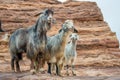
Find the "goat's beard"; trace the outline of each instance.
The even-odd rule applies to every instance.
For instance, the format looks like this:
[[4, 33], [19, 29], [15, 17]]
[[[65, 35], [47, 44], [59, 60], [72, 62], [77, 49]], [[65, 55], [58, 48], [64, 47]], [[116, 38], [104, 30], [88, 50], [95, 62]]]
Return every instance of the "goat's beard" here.
[[47, 20], [48, 28], [49, 31], [51, 27], [51, 25], [56, 23], [54, 18], [50, 20]]
[[48, 30], [52, 29], [51, 28], [52, 22], [48, 22], [47, 29]]
[[46, 31], [50, 30], [51, 27], [51, 23], [46, 23], [43, 28], [44, 31]]

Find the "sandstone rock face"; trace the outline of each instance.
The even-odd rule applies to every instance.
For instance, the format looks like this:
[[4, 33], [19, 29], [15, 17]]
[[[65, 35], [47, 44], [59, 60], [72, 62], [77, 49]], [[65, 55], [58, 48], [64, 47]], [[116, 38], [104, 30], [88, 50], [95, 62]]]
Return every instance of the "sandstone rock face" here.
[[[79, 32], [78, 33], [80, 37], [80, 39], [77, 44], [77, 48], [78, 56], [76, 61], [76, 65], [79, 66], [98, 66], [103, 67], [116, 66], [120, 66], [120, 57], [119, 42], [116, 36], [115, 32], [112, 32], [108, 24], [103, 20], [103, 16], [100, 10], [95, 2], [67, 2], [63, 4], [55, 0], [0, 0], [0, 18], [2, 21], [2, 27], [10, 33], [11, 33], [17, 29], [20, 28], [25, 28], [29, 27], [35, 23], [37, 19], [36, 14], [47, 8], [52, 8], [54, 11], [54, 16], [56, 19], [56, 24], [53, 25], [52, 29], [48, 32], [48, 36], [50, 36], [56, 34], [61, 27], [62, 23], [67, 19], [71, 19], [74, 20], [75, 28], [78, 29]], [[3, 43], [0, 39], [0, 57], [1, 63], [8, 62], [10, 63], [10, 54], [9, 55], [8, 45]], [[22, 69], [26, 69], [24, 67], [30, 65], [27, 63], [24, 64]], [[0, 37], [5, 34], [6, 32], [2, 33], [0, 33]], [[10, 65], [9, 63], [9, 67], [7, 64], [6, 68], [9, 68], [8, 71], [10, 70]]]

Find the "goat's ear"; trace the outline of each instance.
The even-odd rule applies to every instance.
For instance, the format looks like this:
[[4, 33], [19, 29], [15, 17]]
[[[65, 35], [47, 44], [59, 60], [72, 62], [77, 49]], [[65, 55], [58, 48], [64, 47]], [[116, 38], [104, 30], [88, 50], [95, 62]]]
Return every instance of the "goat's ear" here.
[[43, 12], [39, 12], [41, 13], [38, 13], [34, 15], [35, 17], [41, 15], [39, 14], [43, 14]]
[[59, 31], [59, 34], [62, 30], [61, 28]]
[[78, 30], [74, 28], [74, 33], [78, 33]]

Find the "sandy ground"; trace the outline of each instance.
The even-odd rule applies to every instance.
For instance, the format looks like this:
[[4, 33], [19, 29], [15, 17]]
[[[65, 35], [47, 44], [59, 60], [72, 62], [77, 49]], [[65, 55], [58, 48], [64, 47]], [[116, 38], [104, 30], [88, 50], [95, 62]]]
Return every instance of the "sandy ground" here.
[[[74, 77], [71, 73], [71, 71], [69, 71], [70, 75], [68, 77], [65, 73], [65, 70], [62, 71], [62, 75], [63, 75], [62, 77], [54, 75], [53, 73], [53, 75], [47, 74], [47, 71], [44, 72], [46, 73], [42, 73], [38, 72], [37, 74], [32, 75], [29, 70], [30, 69], [29, 65], [30, 61], [26, 59], [24, 59], [24, 60], [20, 62], [21, 66], [21, 68], [22, 72], [20, 73], [11, 72], [10, 65], [10, 61], [8, 60], [9, 61], [5, 60], [3, 62], [1, 59], [0, 66], [0, 80], [120, 80], [120, 67], [83, 67], [77, 66], [75, 67], [75, 71], [77, 75], [75, 76]], [[46, 66], [45, 69], [47, 69]]]

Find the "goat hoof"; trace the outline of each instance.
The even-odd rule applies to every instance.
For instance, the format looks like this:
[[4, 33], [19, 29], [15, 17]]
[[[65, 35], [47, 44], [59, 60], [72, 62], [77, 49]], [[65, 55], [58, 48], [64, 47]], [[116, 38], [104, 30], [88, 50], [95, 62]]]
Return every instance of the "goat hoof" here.
[[47, 75], [51, 76], [51, 74], [47, 73]]
[[18, 71], [18, 73], [22, 71], [18, 70], [16, 70], [17, 73]]
[[14, 73], [16, 71], [14, 70], [10, 71]]
[[74, 76], [76, 76], [75, 72], [73, 75]]
[[52, 76], [54, 76], [54, 74], [49, 74]]
[[36, 70], [32, 69], [34, 70], [30, 70], [30, 73], [32, 73], [32, 75], [36, 74]]
[[69, 76], [68, 72], [67, 75], [68, 76]]
[[59, 74], [58, 75], [58, 76], [63, 77], [63, 75]]
[[38, 70], [42, 73], [46, 73], [45, 72], [44, 68], [42, 68]]

